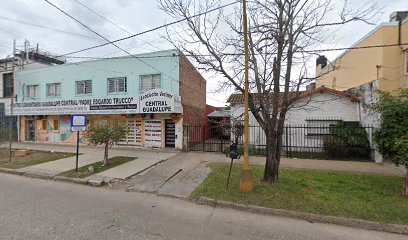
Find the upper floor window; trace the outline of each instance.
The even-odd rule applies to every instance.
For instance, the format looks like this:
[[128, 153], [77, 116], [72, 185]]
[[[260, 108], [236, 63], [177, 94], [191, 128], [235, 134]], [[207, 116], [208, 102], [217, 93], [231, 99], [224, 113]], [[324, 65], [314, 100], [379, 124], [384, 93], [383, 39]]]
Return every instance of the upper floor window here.
[[4, 74], [3, 75], [3, 97], [7, 98], [8, 97], [13, 97], [13, 90], [14, 86], [13, 73], [6, 73]]
[[76, 94], [80, 95], [81, 94], [92, 94], [92, 80], [83, 80], [81, 81], [76, 81]]
[[50, 83], [46, 85], [47, 91], [47, 97], [52, 97], [61, 96], [61, 83]]
[[147, 91], [152, 89], [161, 88], [161, 75], [159, 74], [153, 74], [151, 75], [145, 75], [141, 76], [141, 80], [140, 91], [143, 92]]
[[109, 78], [108, 81], [108, 93], [122, 93], [127, 92], [127, 79], [124, 77], [121, 77], [117, 78]]
[[26, 98], [32, 98], [30, 99], [37, 98], [38, 98], [39, 94], [39, 85], [27, 85], [26, 88]]

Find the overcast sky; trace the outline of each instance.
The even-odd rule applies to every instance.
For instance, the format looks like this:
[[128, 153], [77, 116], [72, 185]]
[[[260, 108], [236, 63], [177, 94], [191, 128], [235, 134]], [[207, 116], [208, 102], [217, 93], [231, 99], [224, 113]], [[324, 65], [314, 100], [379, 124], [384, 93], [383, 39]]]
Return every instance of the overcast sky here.
[[[18, 45], [23, 45], [25, 38], [34, 46], [38, 43], [42, 49], [59, 54], [63, 54], [105, 42], [94, 34], [49, 5], [43, 0], [1, 0], [0, 17], [0, 57], [4, 57], [12, 53], [12, 42], [15, 38]], [[78, 0], [96, 12], [112, 21], [128, 32], [122, 30], [101, 18], [79, 4], [74, 0], [49, 0], [57, 5], [99, 33], [111, 40], [128, 36], [127, 32], [137, 33], [163, 24], [174, 20], [158, 9], [156, 0]], [[120, 45], [132, 53], [138, 53], [162, 50], [173, 48], [171, 44], [162, 38], [164, 29], [122, 42]], [[336, 35], [336, 47], [348, 47], [372, 30], [375, 26], [359, 23], [353, 23], [340, 28]], [[376, 24], [387, 21], [391, 12], [401, 10], [408, 10], [408, 0], [377, 0], [378, 4], [384, 13]], [[216, 88], [218, 79], [209, 76], [205, 76], [207, 81], [207, 103], [216, 106], [223, 106], [229, 94], [225, 93], [215, 94], [211, 92]], [[111, 45], [76, 55], [85, 56], [107, 57], [123, 55], [119, 50]], [[332, 60], [342, 52], [324, 53]], [[352, 4], [358, 6], [364, 2], [372, 1], [350, 0]], [[230, 0], [223, 0], [225, 4], [231, 2]]]

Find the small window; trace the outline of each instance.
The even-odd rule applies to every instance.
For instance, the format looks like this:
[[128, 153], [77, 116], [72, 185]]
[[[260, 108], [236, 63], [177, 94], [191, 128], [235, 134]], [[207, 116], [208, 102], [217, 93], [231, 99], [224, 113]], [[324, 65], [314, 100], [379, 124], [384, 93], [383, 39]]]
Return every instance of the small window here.
[[334, 120], [326, 119], [328, 120], [322, 119], [308, 119], [310, 120], [306, 120], [307, 124], [306, 129], [306, 135], [309, 136], [314, 136], [318, 137], [323, 136], [330, 135], [330, 126], [334, 125], [340, 122], [340, 120]]
[[109, 78], [108, 81], [108, 93], [122, 93], [127, 92], [127, 80], [125, 77], [122, 77], [118, 78]]
[[61, 96], [61, 83], [51, 83], [46, 85], [47, 89], [47, 97], [52, 97]]
[[39, 85], [27, 85], [26, 88], [26, 98], [32, 99], [34, 98], [38, 98], [39, 94]]
[[54, 119], [53, 122], [53, 127], [54, 131], [59, 131], [59, 119]]
[[77, 95], [86, 94], [92, 94], [92, 80], [83, 80], [81, 81], [76, 81], [76, 93]]
[[405, 51], [405, 72], [408, 76], [408, 51]]
[[43, 121], [42, 119], [42, 130], [48, 130], [47, 126], [48, 124], [48, 120], [44, 119]]
[[140, 88], [141, 92], [144, 92], [152, 89], [161, 88], [161, 75], [159, 74], [154, 74], [152, 75], [147, 75], [141, 76], [141, 83]]

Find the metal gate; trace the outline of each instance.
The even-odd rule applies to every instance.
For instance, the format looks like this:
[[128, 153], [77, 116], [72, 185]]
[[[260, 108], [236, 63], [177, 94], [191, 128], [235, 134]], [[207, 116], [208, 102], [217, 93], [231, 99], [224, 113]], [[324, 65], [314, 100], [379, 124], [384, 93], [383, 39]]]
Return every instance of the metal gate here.
[[122, 139], [116, 143], [122, 145], [142, 146], [142, 122], [139, 120], [128, 120], [126, 122], [128, 130], [127, 136], [123, 139]]
[[231, 142], [230, 140], [231, 136], [231, 131], [229, 125], [221, 126], [191, 126], [185, 125], [183, 129], [184, 129], [184, 149], [187, 151], [195, 151], [218, 152], [223, 152], [230, 146]]
[[[287, 125], [284, 129], [284, 133], [282, 137], [282, 155], [287, 157], [300, 158], [330, 159], [343, 160], [359, 160], [368, 161], [373, 160], [374, 150], [374, 128], [371, 126], [349, 125], [326, 125], [319, 126], [297, 125]], [[238, 151], [243, 154], [243, 126], [233, 127], [221, 125], [215, 126], [184, 126], [184, 133], [183, 146], [184, 150], [189, 151], [223, 152], [229, 151], [229, 147], [233, 140], [238, 143]], [[260, 126], [249, 126], [249, 154], [263, 156], [266, 154], [266, 136], [263, 130]]]

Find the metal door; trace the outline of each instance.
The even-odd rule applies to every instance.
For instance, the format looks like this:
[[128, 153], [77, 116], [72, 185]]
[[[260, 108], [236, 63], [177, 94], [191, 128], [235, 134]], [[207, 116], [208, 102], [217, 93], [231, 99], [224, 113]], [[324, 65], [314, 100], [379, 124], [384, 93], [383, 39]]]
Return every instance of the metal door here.
[[165, 147], [175, 147], [175, 122], [172, 120], [165, 120]]
[[119, 140], [117, 144], [126, 145], [138, 146], [142, 146], [142, 124], [140, 120], [127, 120], [126, 123], [128, 128], [128, 132], [127, 136], [123, 139]]

